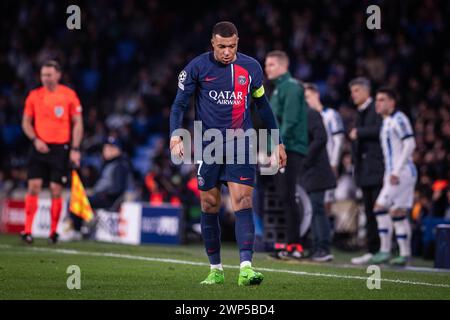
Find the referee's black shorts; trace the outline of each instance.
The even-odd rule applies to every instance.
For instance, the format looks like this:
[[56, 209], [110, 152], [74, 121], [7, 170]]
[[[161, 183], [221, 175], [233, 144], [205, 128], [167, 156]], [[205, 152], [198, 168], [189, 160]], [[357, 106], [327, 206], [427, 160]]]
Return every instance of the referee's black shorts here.
[[69, 155], [70, 149], [69, 144], [48, 144], [49, 149], [49, 153], [41, 153], [37, 151], [33, 144], [29, 152], [28, 165], [28, 170], [27, 175], [28, 179], [43, 179], [44, 181], [53, 182], [64, 185], [68, 182], [69, 166]]

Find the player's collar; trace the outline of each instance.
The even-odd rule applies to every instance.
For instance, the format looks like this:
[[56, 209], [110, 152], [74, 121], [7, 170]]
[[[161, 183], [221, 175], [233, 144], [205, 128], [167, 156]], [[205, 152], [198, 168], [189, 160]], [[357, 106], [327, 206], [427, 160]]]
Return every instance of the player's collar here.
[[398, 108], [394, 108], [393, 111], [389, 114], [389, 118], [390, 117], [396, 116], [394, 115], [399, 111]]

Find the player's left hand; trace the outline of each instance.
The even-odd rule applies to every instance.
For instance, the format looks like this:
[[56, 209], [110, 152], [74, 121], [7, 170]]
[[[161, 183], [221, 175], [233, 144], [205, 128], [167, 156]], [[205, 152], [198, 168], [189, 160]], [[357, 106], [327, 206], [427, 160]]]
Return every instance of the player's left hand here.
[[79, 150], [71, 150], [70, 153], [70, 160], [77, 168], [80, 167], [81, 154]]
[[279, 161], [279, 165], [280, 169], [285, 167], [287, 163], [287, 156], [285, 150], [285, 146], [283, 144], [279, 144], [278, 147]]
[[391, 185], [398, 185], [400, 181], [399, 182], [399, 177], [395, 175], [391, 175], [390, 177], [390, 181]]

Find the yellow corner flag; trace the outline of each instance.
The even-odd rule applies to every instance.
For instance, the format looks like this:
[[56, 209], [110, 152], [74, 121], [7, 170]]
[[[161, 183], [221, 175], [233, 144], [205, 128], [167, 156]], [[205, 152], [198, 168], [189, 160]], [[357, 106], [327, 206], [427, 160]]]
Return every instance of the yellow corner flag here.
[[72, 181], [71, 188], [70, 207], [70, 211], [74, 214], [80, 217], [85, 221], [90, 221], [93, 217], [93, 211], [87, 196], [80, 178], [76, 170], [72, 170]]

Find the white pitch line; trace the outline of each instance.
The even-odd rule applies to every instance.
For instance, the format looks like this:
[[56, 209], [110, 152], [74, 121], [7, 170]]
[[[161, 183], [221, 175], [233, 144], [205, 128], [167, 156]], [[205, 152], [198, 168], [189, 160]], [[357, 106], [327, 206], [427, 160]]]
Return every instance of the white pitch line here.
[[[168, 263], [187, 265], [204, 266], [209, 266], [209, 263], [181, 260], [176, 259], [158, 258], [141, 256], [122, 254], [107, 252], [95, 252], [83, 251], [68, 249], [52, 249], [40, 247], [30, 247], [29, 250], [45, 252], [54, 252], [63, 254], [82, 255], [101, 257], [108, 257], [124, 259], [146, 261]], [[334, 278], [344, 279], [361, 280], [367, 281], [367, 277], [359, 276], [344, 275], [298, 271], [281, 269], [261, 268], [256, 268], [257, 270], [278, 273], [284, 273], [305, 276], [310, 276]], [[430, 283], [396, 279], [383, 279], [382, 277], [381, 281], [386, 282], [401, 284], [437, 287], [450, 288], [450, 284]], [[224, 268], [238, 269], [240, 266], [224, 265]], [[9, 245], [0, 245], [0, 248], [13, 248]]]

